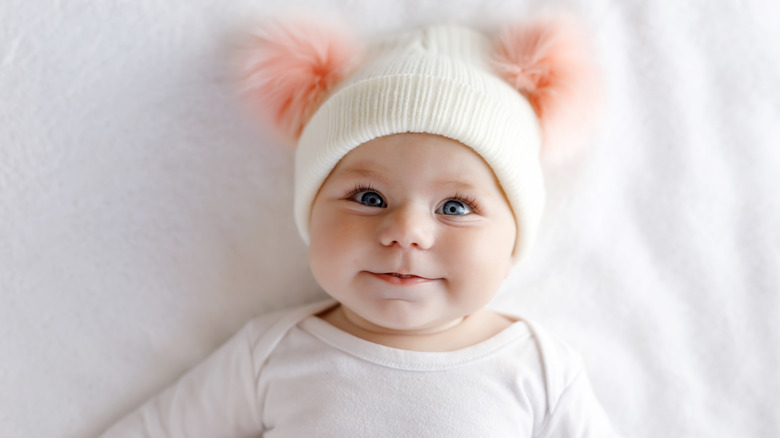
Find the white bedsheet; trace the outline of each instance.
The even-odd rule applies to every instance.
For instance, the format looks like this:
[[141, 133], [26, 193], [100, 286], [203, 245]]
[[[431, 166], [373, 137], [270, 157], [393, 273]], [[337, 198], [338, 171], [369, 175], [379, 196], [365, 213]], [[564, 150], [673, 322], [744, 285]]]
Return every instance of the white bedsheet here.
[[[291, 218], [291, 150], [278, 145], [252, 124], [232, 98], [225, 68], [228, 42], [239, 21], [292, 5], [337, 17], [368, 35], [441, 20], [485, 24], [521, 16], [545, 2], [478, 1], [214, 0], [165, 1], [7, 0], [0, 4], [0, 437], [92, 437], [204, 357], [252, 315], [319, 298]], [[566, 3], [594, 27], [609, 98], [607, 113], [586, 157], [574, 166], [549, 172], [550, 199], [543, 229], [532, 256], [511, 277], [495, 304], [535, 319], [582, 351], [596, 391], [618, 429], [628, 437], [780, 437], [780, 249], [780, 40], [778, 7], [767, 1], [674, 2], [668, 1], [573, 0]]]

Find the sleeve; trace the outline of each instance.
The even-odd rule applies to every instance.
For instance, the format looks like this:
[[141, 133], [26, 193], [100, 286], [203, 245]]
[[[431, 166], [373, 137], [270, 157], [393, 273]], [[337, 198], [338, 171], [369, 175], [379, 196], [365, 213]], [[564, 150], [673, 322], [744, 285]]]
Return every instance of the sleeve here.
[[558, 399], [557, 404], [553, 407], [539, 432], [535, 436], [542, 438], [559, 438], [563, 437], [570, 438], [614, 438], [618, 436], [613, 429], [604, 411], [596, 398], [585, 372], [581, 369], [565, 389]]
[[103, 434], [101, 438], [131, 438], [152, 437], [157, 438], [232, 437], [259, 436], [262, 432], [262, 421], [257, 401], [256, 374], [253, 355], [253, 328], [250, 322], [204, 361], [188, 372], [170, 387], [127, 416]]
[[587, 375], [582, 357], [564, 342], [531, 321], [525, 320], [534, 335], [538, 349], [540, 364], [543, 371], [545, 407], [543, 416], [533, 436], [537, 438], [614, 438], [618, 437], [596, 397]]

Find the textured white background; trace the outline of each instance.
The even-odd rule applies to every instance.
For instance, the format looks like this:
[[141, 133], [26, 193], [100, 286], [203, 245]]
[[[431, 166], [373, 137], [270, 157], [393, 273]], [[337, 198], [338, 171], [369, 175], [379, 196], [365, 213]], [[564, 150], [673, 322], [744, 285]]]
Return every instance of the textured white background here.
[[[0, 5], [0, 437], [91, 437], [203, 358], [252, 315], [321, 297], [305, 264], [305, 250], [291, 223], [291, 150], [278, 145], [251, 122], [234, 100], [227, 74], [227, 52], [232, 36], [251, 17], [294, 6], [337, 17], [368, 35], [440, 20], [482, 24], [521, 17], [542, 1], [170, 0], [166, 1], [4, 0]], [[780, 66], [780, 12], [768, 1], [673, 2], [669, 1], [574, 0], [565, 2], [594, 27], [611, 105], [587, 156], [575, 166], [549, 172], [550, 201], [545, 224], [532, 257], [511, 276], [496, 305], [537, 319], [582, 351], [597, 392], [618, 429], [631, 437], [780, 437], [780, 223]]]

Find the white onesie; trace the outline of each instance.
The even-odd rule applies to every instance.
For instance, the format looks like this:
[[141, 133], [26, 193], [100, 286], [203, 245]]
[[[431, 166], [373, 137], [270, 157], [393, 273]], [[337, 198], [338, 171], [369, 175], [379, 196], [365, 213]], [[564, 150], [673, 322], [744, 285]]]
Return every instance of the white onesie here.
[[251, 321], [205, 361], [184, 375], [179, 381], [106, 432], [102, 437], [261, 437], [270, 438], [333, 437], [614, 437], [609, 423], [593, 393], [579, 358], [567, 345], [522, 319], [484, 342], [452, 352], [419, 352], [390, 348], [355, 337], [313, 316], [336, 304], [331, 300], [259, 317]]

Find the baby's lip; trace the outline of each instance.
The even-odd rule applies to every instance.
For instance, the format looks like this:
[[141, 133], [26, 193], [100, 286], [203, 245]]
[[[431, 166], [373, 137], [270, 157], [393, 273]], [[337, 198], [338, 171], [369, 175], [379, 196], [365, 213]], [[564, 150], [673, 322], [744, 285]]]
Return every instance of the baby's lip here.
[[391, 284], [400, 285], [409, 285], [425, 283], [436, 280], [436, 278], [430, 278], [409, 273], [389, 272], [368, 272], [372, 275]]
[[386, 272], [385, 275], [391, 275], [402, 278], [410, 278], [414, 277], [419, 278], [426, 278], [428, 277], [424, 277], [413, 274], [407, 273], [390, 272]]

